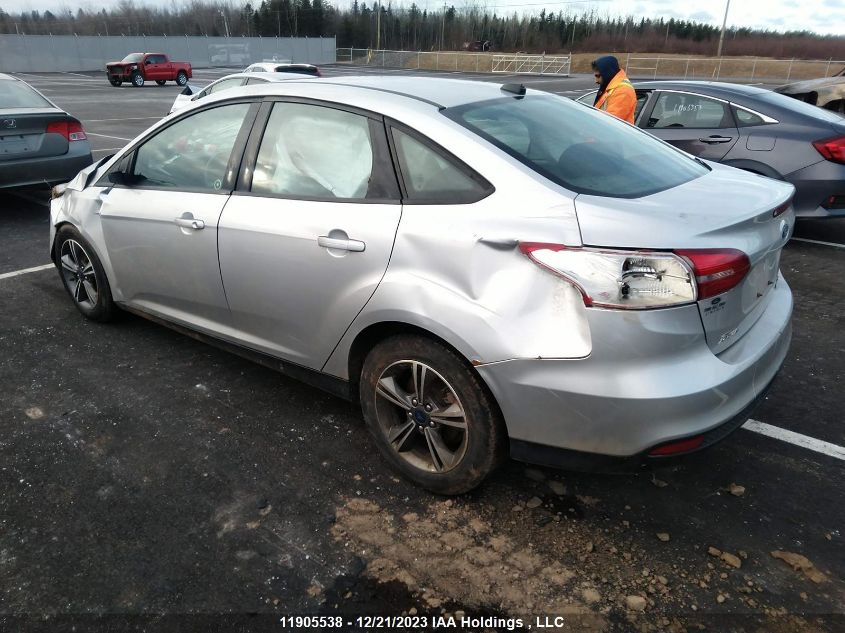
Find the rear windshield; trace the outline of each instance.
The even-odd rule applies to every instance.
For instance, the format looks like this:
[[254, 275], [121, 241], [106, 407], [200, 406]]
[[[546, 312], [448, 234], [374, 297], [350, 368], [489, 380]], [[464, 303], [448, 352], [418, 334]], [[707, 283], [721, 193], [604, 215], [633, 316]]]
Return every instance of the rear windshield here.
[[0, 83], [0, 109], [11, 108], [53, 108], [53, 105], [27, 85], [20, 81], [2, 80]]
[[130, 54], [123, 58], [122, 62], [135, 63], [139, 62], [143, 59], [143, 54], [137, 53], [133, 53], [135, 54]]
[[301, 67], [281, 66], [277, 67], [275, 71], [281, 73], [289, 73], [302, 74], [314, 76], [318, 76], [318, 71], [316, 68], [306, 67]]
[[520, 99], [508, 97], [442, 110], [445, 115], [503, 150], [538, 173], [574, 192], [601, 196], [631, 198], [644, 196], [674, 187], [706, 174], [709, 169], [690, 157], [648, 134], [605, 113], [561, 97], [532, 95]]
[[[755, 95], [755, 99], [805, 116], [809, 116], [823, 120], [830, 123], [837, 123], [842, 124], [845, 120], [841, 114], [813, 105], [792, 97], [771, 91], [769, 91]], [[775, 117], [778, 115], [773, 113]]]

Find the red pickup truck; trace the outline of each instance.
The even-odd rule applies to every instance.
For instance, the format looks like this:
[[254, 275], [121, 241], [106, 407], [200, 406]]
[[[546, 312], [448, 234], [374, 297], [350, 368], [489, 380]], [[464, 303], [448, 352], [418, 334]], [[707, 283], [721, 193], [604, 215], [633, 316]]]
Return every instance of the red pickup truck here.
[[107, 77], [112, 86], [120, 86], [124, 81], [130, 82], [137, 87], [143, 86], [146, 80], [155, 81], [159, 85], [163, 85], [168, 81], [175, 81], [179, 86], [184, 86], [192, 75], [191, 63], [170, 61], [165, 54], [157, 53], [131, 53], [119, 62], [111, 62], [107, 64]]

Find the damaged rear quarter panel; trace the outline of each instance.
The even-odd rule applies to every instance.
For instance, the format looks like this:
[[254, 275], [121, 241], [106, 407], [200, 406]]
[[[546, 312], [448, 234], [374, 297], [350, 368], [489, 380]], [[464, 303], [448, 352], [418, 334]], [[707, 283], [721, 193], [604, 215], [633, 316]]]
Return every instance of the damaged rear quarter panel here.
[[581, 245], [573, 201], [546, 188], [526, 181], [497, 189], [491, 196], [471, 205], [405, 205], [389, 267], [376, 292], [329, 359], [323, 371], [348, 378], [348, 354], [355, 337], [367, 327], [384, 322], [399, 322], [417, 326], [445, 340], [470, 361], [477, 364], [520, 358], [582, 358], [590, 355], [591, 343], [582, 296], [571, 284], [537, 266], [519, 251], [518, 241], [531, 241]]

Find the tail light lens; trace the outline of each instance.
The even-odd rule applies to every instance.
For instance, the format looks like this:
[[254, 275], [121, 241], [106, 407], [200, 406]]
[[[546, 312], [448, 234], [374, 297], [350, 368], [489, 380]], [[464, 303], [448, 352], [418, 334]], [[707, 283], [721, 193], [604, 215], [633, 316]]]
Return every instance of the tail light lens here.
[[698, 290], [698, 298], [703, 299], [723, 293], [737, 286], [747, 274], [750, 268], [750, 262], [746, 254], [740, 251], [732, 249], [704, 249], [700, 250], [680, 250], [675, 252], [686, 259], [693, 269]]
[[537, 264], [573, 284], [581, 293], [586, 306], [620, 309], [648, 309], [692, 303], [696, 300], [696, 288], [693, 282], [693, 271], [684, 259], [673, 253], [644, 251], [623, 251], [569, 247], [557, 244], [523, 242], [519, 244], [521, 251]]
[[833, 162], [845, 164], [845, 136], [842, 136], [833, 138], [820, 140], [813, 142], [813, 146], [824, 158]]
[[62, 121], [49, 123], [45, 133], [56, 133], [61, 135], [70, 142], [77, 141], [86, 140], [87, 137], [80, 122], [73, 120], [69, 121]]

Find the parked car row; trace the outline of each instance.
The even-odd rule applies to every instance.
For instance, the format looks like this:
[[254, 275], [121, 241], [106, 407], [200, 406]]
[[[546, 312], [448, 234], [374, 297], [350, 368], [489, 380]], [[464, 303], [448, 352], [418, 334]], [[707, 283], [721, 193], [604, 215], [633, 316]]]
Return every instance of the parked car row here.
[[477, 486], [506, 456], [554, 466], [628, 467], [705, 448], [741, 425], [770, 384], [786, 356], [791, 335], [792, 296], [777, 264], [794, 226], [793, 185], [694, 158], [645, 132], [576, 102], [521, 86], [416, 77], [358, 78], [264, 82], [220, 89], [160, 121], [118, 153], [81, 171], [69, 184], [54, 188], [50, 227], [51, 256], [73, 303], [90, 320], [109, 321], [121, 307], [296, 376], [358, 403], [382, 455], [398, 472], [434, 492], [454, 495]]

